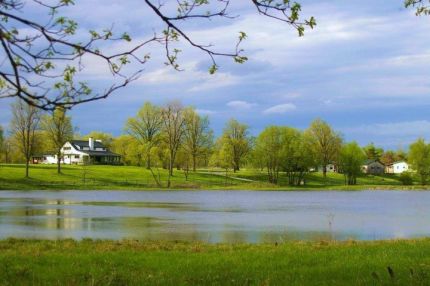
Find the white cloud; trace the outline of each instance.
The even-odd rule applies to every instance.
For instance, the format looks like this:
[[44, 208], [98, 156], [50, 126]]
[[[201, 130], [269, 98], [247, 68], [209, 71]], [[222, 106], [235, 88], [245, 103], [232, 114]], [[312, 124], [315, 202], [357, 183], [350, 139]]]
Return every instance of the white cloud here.
[[151, 72], [146, 73], [139, 79], [139, 83], [156, 85], [161, 84], [183, 84], [188, 87], [183, 91], [192, 92], [197, 92], [216, 89], [228, 86], [234, 85], [240, 82], [240, 78], [229, 73], [218, 72], [212, 75], [206, 71], [198, 70], [196, 62], [189, 62], [182, 65], [184, 71], [180, 72], [175, 70], [170, 67], [164, 67]]
[[244, 110], [249, 109], [257, 105], [254, 103], [250, 103], [245, 101], [239, 100], [233, 100], [235, 101], [231, 101], [226, 104], [229, 107], [236, 109]]
[[384, 146], [388, 146], [392, 148], [404, 148], [416, 140], [417, 138], [422, 137], [428, 140], [430, 139], [430, 121], [424, 120], [418, 120], [414, 121], [407, 121], [397, 122], [379, 123], [357, 126], [358, 127], [344, 128], [340, 130], [350, 138], [363, 138], [360, 140], [362, 144], [368, 144], [369, 142], [373, 142], [377, 145]]
[[241, 81], [239, 78], [229, 73], [223, 73], [219, 72], [213, 75], [206, 72], [198, 72], [196, 80], [198, 81], [192, 85], [192, 87], [187, 90], [190, 92], [196, 92], [215, 89], [233, 85], [237, 84]]
[[374, 70], [390, 70], [404, 68], [410, 68], [415, 70], [418, 68], [427, 68], [430, 64], [430, 51], [428, 50], [419, 53], [411, 54], [405, 54], [379, 59], [372, 59], [364, 63], [358, 63], [354, 65], [345, 66], [334, 69], [334, 71], [339, 73], [354, 72], [360, 71], [363, 72], [368, 72]]
[[303, 95], [299, 92], [290, 92], [288, 93], [281, 96], [281, 97], [285, 99], [292, 99], [301, 97]]
[[358, 127], [344, 129], [347, 133], [362, 134], [374, 135], [385, 136], [394, 136], [398, 137], [413, 136], [417, 137], [422, 136], [430, 135], [430, 122], [426, 120], [419, 120], [415, 121], [405, 121], [401, 122], [381, 123], [358, 126]]
[[266, 114], [283, 114], [296, 109], [297, 108], [296, 105], [295, 105], [291, 103], [284, 103], [286, 104], [281, 104], [273, 106], [264, 110], [263, 113]]
[[195, 110], [198, 114], [203, 115], [211, 115], [216, 113], [216, 112], [212, 110], [202, 109], [197, 109]]

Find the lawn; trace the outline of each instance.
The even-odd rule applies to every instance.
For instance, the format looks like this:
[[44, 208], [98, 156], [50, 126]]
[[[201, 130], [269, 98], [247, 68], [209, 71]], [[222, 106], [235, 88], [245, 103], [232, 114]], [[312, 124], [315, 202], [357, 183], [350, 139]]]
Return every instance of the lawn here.
[[[157, 184], [151, 172], [145, 168], [132, 166], [112, 166], [100, 165], [86, 166], [66, 165], [62, 167], [62, 174], [57, 173], [56, 166], [52, 165], [32, 165], [30, 169], [30, 178], [24, 179], [25, 165], [12, 164], [10, 165], [0, 165], [0, 189], [20, 190], [49, 189], [105, 189], [103, 190], [118, 189], [156, 189], [160, 188]], [[171, 180], [173, 189], [221, 188], [227, 186], [231, 187], [238, 184], [242, 184], [242, 181], [229, 178], [227, 180], [223, 177], [204, 173], [189, 173], [188, 179], [182, 170], [176, 170]], [[154, 169], [153, 172], [160, 180], [164, 189], [167, 185], [168, 171], [163, 169]]]
[[243, 244], [231, 245], [223, 244], [215, 245], [177, 242], [101, 241], [84, 240], [79, 242], [70, 240], [52, 241], [31, 241], [11, 239], [0, 241], [0, 285], [7, 285], [428, 285], [430, 277], [430, 240], [381, 241], [375, 242], [292, 242], [281, 244], [261, 244], [257, 245]]
[[[131, 166], [106, 166], [100, 165], [86, 166], [66, 165], [62, 167], [62, 174], [57, 174], [55, 165], [31, 165], [30, 172], [30, 178], [24, 179], [24, 165], [14, 164], [0, 165], [0, 190], [51, 190], [78, 189], [122, 190], [165, 189], [167, 185], [167, 170], [161, 169], [154, 169], [154, 174], [161, 180], [161, 187], [157, 185], [152, 173], [147, 168]], [[171, 189], [226, 189], [295, 190], [324, 189], [345, 190], [368, 189], [396, 189], [411, 188], [422, 189], [426, 188], [416, 184], [412, 186], [402, 186], [397, 175], [370, 176], [364, 175], [358, 179], [358, 186], [345, 186], [343, 174], [329, 173], [327, 179], [323, 178], [321, 173], [309, 173], [306, 178], [306, 186], [294, 187], [288, 187], [285, 174], [281, 174], [279, 185], [275, 185], [267, 183], [267, 174], [263, 171], [252, 169], [245, 169], [235, 173], [229, 172], [227, 179], [223, 170], [203, 169], [194, 173], [190, 172], [187, 178], [182, 170], [175, 170], [172, 182]]]

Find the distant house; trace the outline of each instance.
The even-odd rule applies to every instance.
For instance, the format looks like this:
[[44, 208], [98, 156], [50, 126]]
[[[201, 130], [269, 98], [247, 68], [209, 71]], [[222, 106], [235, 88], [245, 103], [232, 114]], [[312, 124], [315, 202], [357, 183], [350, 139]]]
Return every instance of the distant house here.
[[[326, 169], [327, 173], [334, 173], [338, 172], [338, 168], [336, 164], [332, 163], [330, 163], [326, 165]], [[319, 166], [318, 169], [319, 172], [323, 172], [323, 167], [321, 166]]]
[[34, 164], [56, 164], [57, 162], [55, 154], [54, 153], [56, 152], [47, 152], [49, 153], [37, 154], [32, 156], [31, 163]]
[[[65, 143], [61, 150], [61, 157], [60, 162], [63, 164], [82, 164], [86, 162], [93, 164], [98, 164], [115, 165], [121, 163], [121, 156], [108, 150], [102, 143], [101, 140], [95, 140], [90, 137], [88, 141], [82, 140], [73, 140]], [[57, 163], [57, 155], [52, 152], [51, 153], [33, 156], [32, 161], [35, 164], [53, 164]]]
[[409, 166], [407, 162], [403, 161], [398, 161], [386, 166], [386, 173], [391, 174], [400, 174], [404, 172], [409, 170]]
[[362, 165], [362, 169], [363, 173], [370, 174], [384, 174], [385, 172], [385, 165], [378, 160], [368, 160]]

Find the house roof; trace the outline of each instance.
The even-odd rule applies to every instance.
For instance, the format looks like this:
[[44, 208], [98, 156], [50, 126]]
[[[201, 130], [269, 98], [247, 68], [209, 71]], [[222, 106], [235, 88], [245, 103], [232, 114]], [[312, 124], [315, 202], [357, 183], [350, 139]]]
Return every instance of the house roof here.
[[95, 151], [83, 150], [79, 150], [82, 152], [89, 155], [90, 156], [103, 156], [116, 157], [120, 157], [121, 155], [108, 151]]
[[367, 159], [364, 163], [364, 165], [369, 165], [373, 163], [378, 163], [382, 165], [384, 165], [383, 163], [376, 159]]
[[55, 151], [48, 151], [44, 153], [37, 153], [31, 156], [35, 158], [36, 157], [52, 156], [53, 156], [57, 154]]
[[[70, 142], [75, 148], [79, 150], [79, 149], [83, 149], [84, 147], [88, 147], [89, 149], [89, 141], [87, 140], [71, 140]], [[106, 148], [102, 143], [98, 141], [94, 141], [94, 148]], [[79, 148], [76, 148], [76, 146], [79, 146]]]

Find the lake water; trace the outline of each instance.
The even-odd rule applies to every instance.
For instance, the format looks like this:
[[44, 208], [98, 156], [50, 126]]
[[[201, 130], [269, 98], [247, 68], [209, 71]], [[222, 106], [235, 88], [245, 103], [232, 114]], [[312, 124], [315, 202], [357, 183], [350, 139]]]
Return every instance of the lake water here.
[[64, 238], [136, 239], [143, 240], [179, 240], [213, 242], [280, 242], [288, 240], [320, 240], [333, 239], [340, 240], [351, 239], [366, 240], [400, 238], [410, 238], [430, 236], [430, 191], [360, 191], [354, 192], [320, 191], [275, 192], [267, 191], [150, 191], [138, 192], [116, 191], [0, 191], [0, 238], [14, 237], [55, 239]]

